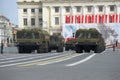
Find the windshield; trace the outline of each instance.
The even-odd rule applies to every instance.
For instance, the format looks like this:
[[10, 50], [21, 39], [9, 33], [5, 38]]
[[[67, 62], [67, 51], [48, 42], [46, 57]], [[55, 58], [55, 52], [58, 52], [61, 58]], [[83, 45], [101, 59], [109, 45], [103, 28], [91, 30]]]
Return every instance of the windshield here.
[[22, 31], [20, 34], [20, 31], [17, 35], [17, 38], [28, 38], [26, 39], [35, 38], [39, 38], [39, 34], [34, 32], [30, 33], [32, 32], [26, 32], [22, 33]]
[[80, 33], [78, 36], [78, 38], [98, 38], [99, 35], [95, 33]]

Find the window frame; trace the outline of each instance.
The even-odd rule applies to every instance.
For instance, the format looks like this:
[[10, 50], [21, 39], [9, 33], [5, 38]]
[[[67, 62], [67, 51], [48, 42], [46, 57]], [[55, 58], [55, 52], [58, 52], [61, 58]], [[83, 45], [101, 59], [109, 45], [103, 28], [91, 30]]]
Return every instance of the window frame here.
[[98, 8], [99, 12], [103, 12], [103, 6], [98, 6]]
[[23, 22], [24, 26], [27, 26], [27, 18], [23, 18]]
[[115, 11], [115, 5], [110, 5], [110, 10], [111, 12]]
[[59, 13], [59, 7], [54, 7], [55, 13]]
[[59, 25], [60, 23], [59, 17], [55, 17], [55, 25]]
[[34, 26], [35, 26], [35, 18], [31, 18], [31, 25]]
[[25, 7], [23, 10], [23, 13], [27, 13], [27, 9]]

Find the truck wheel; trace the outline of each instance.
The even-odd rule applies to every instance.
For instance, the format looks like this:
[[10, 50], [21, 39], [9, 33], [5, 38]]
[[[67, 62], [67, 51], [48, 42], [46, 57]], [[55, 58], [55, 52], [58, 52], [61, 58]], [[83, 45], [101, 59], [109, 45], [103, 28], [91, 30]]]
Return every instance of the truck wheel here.
[[77, 52], [75, 53], [82, 53], [83, 52], [82, 49], [77, 48], [75, 51]]
[[63, 48], [62, 47], [58, 47], [57, 50], [57, 52], [63, 52]]
[[45, 48], [44, 51], [46, 53], [48, 53], [48, 48]]
[[100, 53], [101, 51], [99, 47], [100, 46], [97, 46], [94, 51], [96, 53]]
[[65, 51], [68, 51], [70, 49], [67, 47], [65, 47]]
[[20, 53], [24, 53], [24, 49], [20, 47], [19, 46], [18, 52]]

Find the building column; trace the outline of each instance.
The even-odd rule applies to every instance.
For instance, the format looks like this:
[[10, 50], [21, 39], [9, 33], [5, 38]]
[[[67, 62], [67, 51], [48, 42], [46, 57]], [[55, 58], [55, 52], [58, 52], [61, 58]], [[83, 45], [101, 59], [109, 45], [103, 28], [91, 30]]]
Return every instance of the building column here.
[[109, 6], [107, 5], [104, 6], [105, 10], [104, 8], [104, 14], [107, 15], [107, 18], [106, 21], [107, 19], [106, 23], [109, 23]]
[[[120, 8], [119, 5], [116, 5], [116, 14], [119, 15], [115, 17], [118, 17], [118, 23], [120, 21], [120, 17], [119, 16], [120, 12]], [[117, 22], [117, 21], [116, 20], [116, 22]]]
[[62, 30], [62, 27], [65, 22], [65, 18], [64, 14], [65, 10], [63, 6], [61, 6], [60, 9], [60, 27]]
[[[92, 23], [96, 23], [96, 19], [95, 21], [96, 17], [97, 13], [98, 15], [98, 11], [97, 6], [93, 6], [93, 8], [94, 12], [93, 10], [94, 18], [94, 22]], [[98, 20], [97, 19], [97, 21], [98, 21]]]
[[82, 20], [82, 16], [81, 19], [82, 22], [81, 23], [83, 22], [83, 25], [85, 22], [85, 17], [87, 10], [85, 6], [84, 7], [83, 5], [82, 10], [83, 21]]
[[75, 20], [75, 15], [76, 11], [75, 13], [75, 7], [73, 5], [71, 8], [73, 20], [72, 22], [74, 25], [75, 21], [74, 18]]
[[28, 26], [27, 28], [31, 28], [31, 9], [29, 7], [27, 11], [28, 11], [27, 15], [28, 14], [27, 20]]
[[19, 21], [18, 19], [19, 24], [19, 28], [22, 28], [20, 29], [24, 28], [23, 21], [23, 8], [19, 8], [18, 10], [18, 14], [19, 16], [18, 17]]
[[38, 28], [40, 27], [39, 22], [39, 15], [38, 17], [39, 13], [38, 8], [36, 8], [35, 11], [35, 27]]
[[50, 26], [49, 30], [51, 27], [51, 32], [49, 33], [53, 34], [54, 24], [54, 22], [55, 20], [53, 15], [54, 11], [52, 6], [48, 7], [50, 8], [50, 24], [49, 28]]

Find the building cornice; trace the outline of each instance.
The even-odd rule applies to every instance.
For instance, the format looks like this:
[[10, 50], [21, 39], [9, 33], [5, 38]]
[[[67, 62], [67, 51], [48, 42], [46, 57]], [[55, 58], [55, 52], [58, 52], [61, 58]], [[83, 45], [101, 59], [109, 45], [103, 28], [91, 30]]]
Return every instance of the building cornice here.
[[17, 2], [18, 5], [37, 5], [41, 4], [41, 2]]

